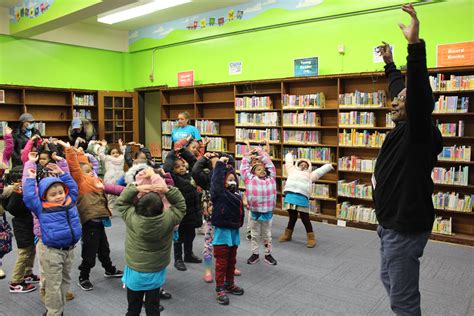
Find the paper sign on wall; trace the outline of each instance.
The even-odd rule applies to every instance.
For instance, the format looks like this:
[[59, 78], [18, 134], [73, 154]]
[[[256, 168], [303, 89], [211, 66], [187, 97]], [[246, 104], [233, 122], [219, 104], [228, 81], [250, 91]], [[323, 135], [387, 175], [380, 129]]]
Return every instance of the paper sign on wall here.
[[310, 57], [312, 58], [295, 59], [294, 62], [294, 76], [298, 77], [301, 76], [317, 76], [318, 74], [318, 57]]
[[[382, 56], [379, 55], [379, 51], [378, 47], [380, 46], [377, 46], [373, 48], [373, 63], [382, 63], [383, 61], [383, 60]], [[393, 59], [394, 57], [394, 46], [392, 45], [390, 45], [390, 47], [392, 54]]]
[[190, 86], [194, 85], [194, 71], [188, 71], [184, 72], [178, 72], [178, 87]]
[[456, 43], [446, 44], [442, 44], [437, 46], [437, 67], [467, 66], [474, 65], [474, 40], [469, 42]]
[[230, 62], [229, 65], [229, 75], [235, 75], [242, 74], [242, 62], [240, 61], [236, 62]]

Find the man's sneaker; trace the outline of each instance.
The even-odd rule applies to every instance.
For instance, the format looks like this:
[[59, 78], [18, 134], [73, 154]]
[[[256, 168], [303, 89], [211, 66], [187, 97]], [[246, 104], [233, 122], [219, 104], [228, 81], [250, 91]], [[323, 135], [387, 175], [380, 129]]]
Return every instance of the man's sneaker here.
[[114, 272], [107, 272], [107, 270], [104, 274], [104, 277], [107, 278], [119, 278], [123, 276], [123, 271], [117, 269], [116, 268]]
[[87, 291], [93, 290], [93, 286], [91, 282], [88, 279], [84, 280], [79, 279], [79, 281], [78, 285], [82, 290]]
[[21, 282], [23, 283], [10, 283], [9, 288], [9, 292], [12, 293], [28, 293], [36, 290], [36, 288], [34, 285], [25, 283], [26, 282]]
[[202, 263], [202, 259], [198, 258], [196, 255], [192, 254], [188, 256], [184, 256], [184, 262], [189, 263]]
[[229, 299], [225, 292], [226, 291], [218, 291], [216, 295], [216, 299], [219, 304], [224, 305], [228, 305], [229, 303]]
[[40, 278], [36, 275], [35, 274], [31, 274], [29, 275], [25, 275], [24, 278], [25, 283], [30, 284], [36, 284], [40, 282]]
[[225, 287], [225, 292], [231, 294], [240, 296], [244, 294], [244, 289], [233, 284], [234, 285], [226, 286]]
[[252, 254], [247, 261], [248, 264], [254, 264], [258, 262], [259, 262], [259, 255], [257, 254]]
[[163, 299], [167, 300], [172, 298], [172, 295], [164, 290], [161, 290], [160, 295], [160, 299]]
[[187, 270], [186, 266], [183, 261], [182, 259], [177, 259], [174, 264], [175, 268], [180, 271], [185, 271]]
[[277, 261], [273, 258], [271, 254], [267, 254], [269, 255], [265, 255], [265, 257], [264, 261], [268, 264], [273, 265], [277, 265]]

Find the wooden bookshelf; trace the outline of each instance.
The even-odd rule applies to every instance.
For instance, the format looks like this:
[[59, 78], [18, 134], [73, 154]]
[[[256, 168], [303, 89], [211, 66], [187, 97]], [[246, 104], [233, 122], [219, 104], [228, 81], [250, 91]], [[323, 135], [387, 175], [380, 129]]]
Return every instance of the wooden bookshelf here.
[[[354, 205], [361, 205], [374, 208], [374, 204], [371, 198], [338, 196], [338, 180], [352, 181], [359, 180], [361, 184], [371, 185], [372, 172], [338, 169], [338, 158], [355, 155], [363, 159], [377, 158], [380, 148], [348, 144], [340, 145], [339, 134], [346, 130], [354, 129], [360, 132], [375, 133], [389, 133], [393, 127], [385, 125], [391, 108], [387, 82], [382, 72], [362, 73], [299, 78], [288, 78], [206, 85], [184, 88], [161, 88], [162, 120], [176, 120], [179, 112], [188, 111], [193, 121], [198, 118], [218, 121], [220, 125], [219, 136], [228, 139], [228, 151], [236, 154], [237, 164], [242, 159], [235, 149], [243, 143], [235, 138], [235, 129], [277, 129], [280, 134], [280, 141], [270, 143], [276, 152], [272, 159], [277, 170], [277, 184], [280, 194], [286, 177], [284, 170], [284, 156], [289, 148], [307, 150], [324, 147], [330, 151], [330, 161], [336, 170], [327, 174], [316, 183], [329, 186], [330, 198], [316, 198], [320, 204], [320, 213], [310, 216], [314, 220], [336, 224], [338, 220], [338, 204], [347, 201]], [[453, 96], [470, 96], [468, 112], [464, 113], [433, 113], [433, 118], [441, 123], [454, 123], [464, 119], [464, 137], [444, 137], [444, 146], [463, 145], [474, 147], [474, 90], [461, 90], [459, 91], [434, 91], [436, 100], [440, 95]], [[465, 244], [474, 246], [474, 212], [460, 212], [445, 210], [436, 210], [436, 216], [452, 217], [452, 235], [432, 234], [433, 239]], [[378, 106], [349, 106], [339, 105], [339, 94], [352, 93], [356, 91], [365, 92], [385, 91], [386, 98]], [[370, 127], [356, 126], [345, 126], [339, 122], [339, 114], [353, 111], [374, 113], [374, 125]], [[307, 95], [324, 93], [325, 106], [289, 106], [283, 104], [285, 95]], [[278, 116], [278, 124], [236, 124], [236, 115], [246, 112], [252, 114], [265, 114], [276, 112]], [[300, 143], [293, 141], [284, 141], [285, 131], [318, 131], [320, 139], [318, 143]], [[459, 192], [460, 196], [465, 194], [474, 195], [474, 172], [469, 170], [468, 186], [442, 185], [435, 184], [435, 192]], [[271, 106], [262, 108], [237, 108], [232, 100], [245, 97], [268, 97], [271, 101]], [[284, 114], [316, 113], [320, 121], [316, 124], [289, 124], [284, 122]], [[474, 67], [456, 67], [458, 68], [429, 69], [430, 74], [461, 75], [474, 74]], [[438, 161], [437, 166], [446, 168], [464, 166], [474, 167], [473, 158], [469, 161]], [[367, 229], [376, 229], [376, 224], [345, 220], [346, 226]], [[276, 214], [288, 215], [286, 211], [282, 211], [282, 197], [279, 193]], [[250, 142], [253, 147], [264, 142], [260, 139], [254, 139]], [[312, 160], [313, 165], [320, 166], [326, 162]]]

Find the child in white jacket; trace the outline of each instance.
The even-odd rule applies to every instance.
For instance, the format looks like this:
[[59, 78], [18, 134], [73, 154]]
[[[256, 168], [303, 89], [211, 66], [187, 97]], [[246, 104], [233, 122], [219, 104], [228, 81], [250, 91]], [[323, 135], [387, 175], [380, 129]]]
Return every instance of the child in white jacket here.
[[313, 248], [316, 244], [316, 239], [309, 216], [310, 211], [309, 204], [309, 200], [311, 196], [312, 187], [312, 183], [320, 178], [328, 172], [334, 170], [331, 164], [326, 164], [312, 172], [312, 166], [310, 161], [305, 159], [298, 160], [295, 166], [293, 159], [293, 152], [291, 151], [285, 155], [285, 166], [287, 173], [287, 178], [284, 190], [285, 197], [284, 201], [287, 206], [287, 210], [289, 213], [289, 221], [284, 233], [279, 238], [280, 242], [290, 241], [292, 238], [292, 234], [299, 214], [302, 221], [306, 229], [307, 235], [307, 248]]

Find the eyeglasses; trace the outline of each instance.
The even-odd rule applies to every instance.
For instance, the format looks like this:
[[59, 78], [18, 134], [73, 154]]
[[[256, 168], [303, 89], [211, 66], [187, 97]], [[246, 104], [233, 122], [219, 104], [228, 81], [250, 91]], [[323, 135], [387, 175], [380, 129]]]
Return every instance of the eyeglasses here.
[[396, 103], [401, 102], [405, 102], [406, 98], [406, 96], [397, 96], [393, 98], [393, 102], [398, 102]]

